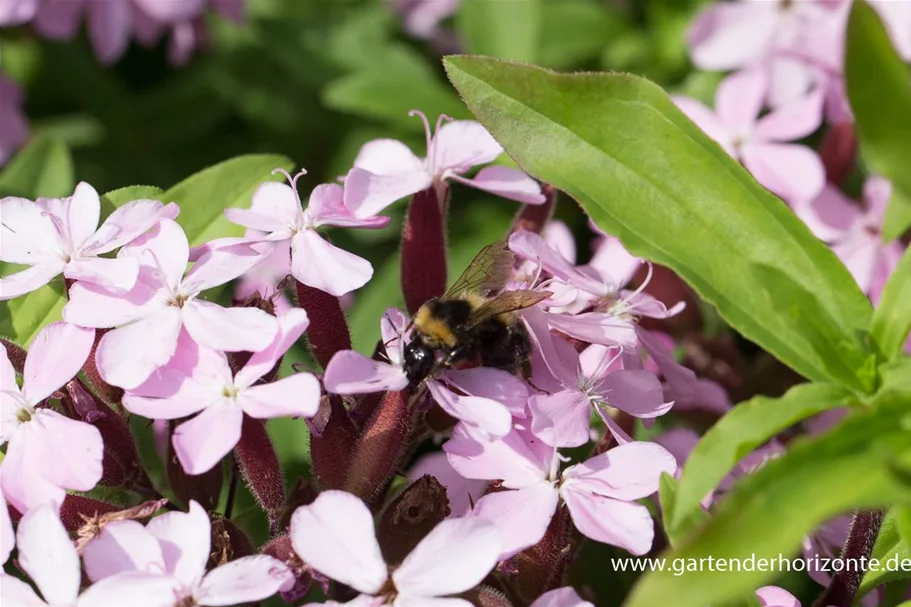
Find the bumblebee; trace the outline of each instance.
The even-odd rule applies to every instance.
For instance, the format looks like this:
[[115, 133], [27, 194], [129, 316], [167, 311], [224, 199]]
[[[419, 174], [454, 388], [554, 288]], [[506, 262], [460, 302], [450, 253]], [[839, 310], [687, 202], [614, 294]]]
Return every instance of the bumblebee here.
[[515, 258], [503, 241], [497, 241], [481, 250], [451, 287], [441, 297], [430, 299], [418, 309], [413, 319], [413, 337], [405, 346], [403, 367], [412, 389], [438, 369], [449, 367], [462, 362], [473, 362], [529, 377], [531, 348], [527, 330], [515, 312], [532, 306], [549, 297], [552, 293], [527, 290], [502, 291], [513, 270]]

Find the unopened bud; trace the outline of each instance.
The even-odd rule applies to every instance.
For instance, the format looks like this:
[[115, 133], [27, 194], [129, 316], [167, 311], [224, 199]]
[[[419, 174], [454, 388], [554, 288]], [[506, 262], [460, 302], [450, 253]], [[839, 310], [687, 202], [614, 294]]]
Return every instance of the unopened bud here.
[[827, 181], [837, 186], [841, 186], [854, 169], [858, 146], [854, 125], [852, 122], [841, 122], [828, 130], [823, 138], [820, 148], [820, 156], [825, 169]]
[[266, 512], [270, 527], [270, 535], [278, 534], [278, 524], [285, 503], [284, 478], [278, 458], [273, 445], [268, 435], [263, 421], [244, 415], [241, 436], [234, 450], [239, 469], [253, 495], [262, 509]]
[[445, 213], [449, 192], [448, 187], [444, 184], [438, 188], [432, 187], [414, 194], [408, 208], [402, 237], [401, 282], [407, 310], [412, 315], [429, 299], [440, 296], [446, 291], [447, 279], [445, 238]]
[[477, 589], [468, 593], [468, 597], [473, 605], [477, 605], [480, 607], [511, 607], [513, 605], [504, 593], [488, 585], [480, 585]]
[[120, 511], [120, 506], [74, 494], [66, 494], [60, 509], [60, 519], [66, 529], [71, 532], [77, 531], [88, 521], [103, 515]]
[[[95, 509], [94, 514], [77, 513], [84, 523], [76, 530], [77, 539], [76, 544], [77, 551], [80, 555], [87, 544], [99, 534], [107, 523], [123, 520], [139, 520], [149, 518], [167, 504], [168, 500], [163, 498], [158, 500], [148, 501], [131, 508], [106, 512], [98, 512], [97, 505], [81, 504], [85, 510]], [[110, 506], [116, 508], [116, 506], [105, 504], [105, 507]], [[75, 496], [68, 495], [67, 499]]]
[[558, 191], [552, 186], [546, 184], [542, 186], [542, 192], [545, 197], [545, 203], [534, 205], [525, 204], [521, 206], [514, 219], [509, 233], [513, 233], [523, 230], [535, 233], [541, 233], [547, 223], [551, 218], [555, 209], [558, 195]]
[[391, 565], [400, 564], [425, 536], [439, 523], [448, 517], [451, 511], [445, 488], [437, 479], [430, 475], [424, 475], [411, 484], [385, 508], [378, 525], [378, 540], [386, 562]]
[[123, 397], [124, 393], [122, 389], [106, 383], [101, 376], [96, 363], [96, 352], [101, 339], [111, 329], [98, 329], [95, 333], [95, 339], [88, 358], [85, 363], [82, 369], [86, 377], [93, 392], [99, 396], [105, 403], [112, 404], [120, 403]]
[[166, 467], [171, 489], [184, 505], [188, 505], [191, 500], [197, 501], [207, 512], [216, 508], [220, 494], [223, 480], [222, 467], [220, 463], [216, 464], [211, 470], [199, 475], [190, 475], [185, 472], [174, 451], [172, 439], [174, 429], [183, 419], [168, 422], [168, 433]]
[[529, 548], [514, 557], [517, 573], [510, 583], [516, 597], [529, 604], [546, 592], [562, 586], [565, 572], [572, 559], [574, 547], [573, 534], [573, 526], [566, 505], [561, 505], [552, 519], [544, 536], [536, 545]]
[[8, 359], [16, 373], [21, 374], [23, 373], [25, 361], [27, 355], [27, 351], [9, 339], [4, 337], [0, 337], [0, 343], [5, 347]]
[[307, 331], [307, 336], [311, 352], [320, 365], [325, 369], [329, 362], [336, 352], [351, 349], [351, 339], [348, 325], [339, 298], [320, 290], [297, 282], [297, 292], [299, 305], [306, 311], [309, 319], [309, 325]]
[[322, 417], [328, 414], [321, 432], [311, 434], [310, 450], [312, 468], [322, 489], [341, 489], [345, 484], [348, 474], [348, 465], [358, 439], [358, 434], [340, 397], [323, 395], [320, 407]]
[[249, 537], [230, 520], [220, 515], [213, 515], [211, 525], [211, 549], [208, 567], [214, 568], [233, 560], [254, 554], [255, 550]]

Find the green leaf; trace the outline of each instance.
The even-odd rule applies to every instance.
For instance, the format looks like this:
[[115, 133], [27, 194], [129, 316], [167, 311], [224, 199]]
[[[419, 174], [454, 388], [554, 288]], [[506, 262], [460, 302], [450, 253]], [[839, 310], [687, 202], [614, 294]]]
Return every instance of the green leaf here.
[[508, 2], [493, 2], [489, 0], [463, 0], [456, 18], [456, 25], [467, 52], [523, 61], [535, 61], [542, 33], [542, 0], [512, 0]]
[[911, 524], [911, 509], [897, 506], [890, 509], [884, 519], [874, 547], [870, 555], [871, 559], [878, 559], [879, 565], [874, 572], [874, 567], [869, 568], [863, 578], [857, 594], [858, 598], [863, 596], [881, 584], [900, 579], [911, 578], [911, 571], [902, 571], [900, 567], [893, 571], [888, 571], [889, 560], [897, 558], [900, 565], [902, 559], [911, 559], [911, 544], [901, 536], [900, 527]]
[[[632, 253], [674, 269], [736, 329], [806, 377], [820, 381], [832, 381], [865, 391], [872, 389], [872, 378], [860, 376], [868, 372], [870, 355], [859, 341], [871, 315], [871, 305], [841, 262], [821, 243], [784, 203], [763, 188], [721, 148], [689, 120], [659, 87], [641, 78], [623, 74], [558, 74], [535, 67], [484, 58], [457, 56], [444, 59], [449, 76], [469, 107], [526, 172], [572, 195], [602, 229], [617, 236]], [[826, 314], [821, 321], [809, 323], [802, 309]]]
[[706, 432], [687, 459], [677, 490], [674, 512], [670, 527], [674, 531], [696, 511], [701, 509], [701, 501], [709, 491], [714, 490], [727, 473], [745, 456], [777, 434], [801, 420], [844, 404], [850, 393], [843, 388], [831, 385], [810, 383], [796, 386], [779, 398], [756, 397], [733, 408]]
[[703, 525], [710, 518], [708, 512], [700, 508], [694, 510], [680, 523], [675, 526], [671, 525], [676, 507], [676, 500], [679, 484], [677, 479], [667, 473], [663, 473], [659, 482], [659, 499], [661, 507], [664, 530], [672, 547], [676, 547], [691, 533]]
[[902, 234], [911, 224], [911, 173], [907, 170], [911, 160], [911, 153], [906, 142], [911, 141], [911, 86], [908, 69], [895, 49], [877, 12], [863, 0], [854, 0], [847, 27], [845, 66], [846, 87], [861, 145], [861, 152], [872, 169], [892, 181], [895, 192], [890, 202], [883, 228], [883, 239], [888, 242]]
[[162, 197], [164, 190], [155, 186], [149, 186], [137, 185], [120, 188], [103, 194], [101, 198], [101, 202], [102, 212], [101, 213], [102, 221], [116, 209], [131, 201], [146, 199], [157, 200], [162, 201]]
[[[696, 535], [666, 555], [667, 559], [682, 559], [685, 564], [709, 558], [744, 561], [752, 556], [773, 560], [798, 550], [805, 535], [830, 518], [850, 510], [879, 508], [911, 499], [911, 488], [903, 485], [889, 470], [893, 463], [911, 464], [911, 449], [904, 424], [911, 422], [911, 395], [893, 396], [875, 409], [864, 410], [841, 423], [835, 430], [819, 436], [794, 440], [785, 456], [771, 460], [735, 485], [706, 526]], [[698, 607], [743, 598], [778, 575], [777, 571], [758, 571], [730, 570], [723, 575], [705, 568], [678, 577], [673, 571], [653, 571], [643, 576], [626, 603], [626, 607], [650, 607], [666, 603], [667, 597], [674, 597], [674, 607]]]
[[33, 199], [39, 197], [62, 197], [71, 195], [75, 187], [72, 159], [68, 149], [56, 139], [37, 137], [30, 144], [20, 151], [0, 173], [0, 196], [11, 195]]
[[294, 163], [286, 157], [278, 155], [245, 155], [228, 160], [203, 170], [191, 176], [159, 195], [161, 202], [178, 202], [181, 211], [177, 221], [183, 226], [192, 247], [218, 237], [243, 235], [244, 228], [228, 221], [224, 215], [224, 209], [232, 207], [250, 208], [252, 194], [263, 182], [284, 180], [283, 176], [270, 174], [274, 168], [283, 168], [289, 171], [294, 168]]
[[905, 252], [898, 265], [888, 279], [877, 307], [874, 312], [870, 328], [871, 335], [886, 359], [892, 359], [899, 355], [911, 329], [911, 247]]
[[[0, 302], [0, 335], [7, 336], [22, 347], [27, 347], [44, 326], [52, 322], [62, 319], [62, 310], [66, 302], [63, 277], [60, 276], [47, 285], [20, 297], [10, 300]], [[5, 276], [23, 267], [19, 267], [15, 270], [10, 270], [8, 264], [1, 264], [5, 267], [0, 272]]]

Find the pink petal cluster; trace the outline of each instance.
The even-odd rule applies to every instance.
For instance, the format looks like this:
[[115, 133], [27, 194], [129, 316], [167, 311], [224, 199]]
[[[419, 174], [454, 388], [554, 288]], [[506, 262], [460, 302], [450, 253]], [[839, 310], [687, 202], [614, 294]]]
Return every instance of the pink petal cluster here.
[[102, 439], [97, 429], [87, 423], [71, 419], [48, 407], [45, 401], [59, 390], [77, 374], [88, 356], [94, 340], [94, 331], [58, 321], [49, 325], [36, 336], [25, 361], [22, 389], [18, 387], [14, 370], [4, 346], [0, 355], [0, 445], [7, 443], [6, 454], [0, 466], [0, 487], [6, 500], [20, 512], [26, 512], [39, 505], [46, 504], [59, 509], [68, 488], [87, 492], [96, 486], [102, 475]]
[[120, 293], [126, 292], [133, 288], [139, 276], [140, 265], [137, 259], [129, 257], [107, 258], [101, 256], [129, 243], [156, 225], [164, 217], [176, 217], [178, 210], [175, 204], [164, 205], [154, 200], [138, 200], [130, 202], [117, 209], [99, 226], [101, 203], [99, 195], [91, 185], [83, 182], [78, 184], [73, 195], [65, 198], [40, 198], [36, 201], [13, 197], [0, 199], [0, 211], [4, 219], [0, 231], [0, 261], [29, 265], [28, 269], [0, 278], [0, 300], [15, 298], [45, 285], [60, 274], [71, 280], [78, 280]]
[[[312, 504], [298, 508], [292, 517], [290, 534], [297, 555], [319, 572], [362, 593], [352, 603], [361, 606], [395, 605], [399, 607], [436, 604], [467, 607], [472, 603], [460, 598], [443, 598], [469, 590], [479, 584], [497, 563], [501, 548], [501, 540], [497, 528], [485, 520], [473, 517], [448, 519], [438, 524], [392, 572], [385, 562], [375, 535], [373, 518], [367, 506], [357, 497], [341, 491], [323, 491]], [[340, 605], [331, 601], [325, 605]]]
[[263, 376], [270, 372], [283, 355], [301, 336], [309, 323], [306, 313], [301, 308], [292, 308], [278, 319], [279, 329], [269, 346], [253, 355], [236, 374], [232, 372], [225, 353], [198, 346], [184, 330], [178, 339], [177, 354], [164, 366], [155, 371], [144, 383], [126, 393], [123, 399], [124, 407], [131, 412], [152, 419], [177, 419], [199, 414], [177, 426], [172, 439], [175, 453], [186, 473], [197, 475], [209, 471], [240, 441], [243, 415], [263, 419], [286, 416], [311, 417], [318, 411], [321, 390], [318, 379], [310, 373], [296, 373], [270, 383], [260, 383]]
[[0, 72], [0, 166], [4, 165], [15, 151], [27, 142], [29, 135], [28, 123], [22, 109], [23, 102], [22, 93], [19, 86]]
[[205, 39], [204, 14], [209, 8], [234, 21], [243, 19], [244, 0], [187, 0], [178, 2], [166, 0], [0, 0], [0, 28], [29, 23], [43, 37], [56, 40], [70, 40], [77, 34], [80, 24], [84, 19], [93, 50], [102, 63], [114, 63], [125, 53], [132, 38], [147, 46], [154, 45], [164, 34], [170, 34], [170, 58], [174, 64], [184, 64]]

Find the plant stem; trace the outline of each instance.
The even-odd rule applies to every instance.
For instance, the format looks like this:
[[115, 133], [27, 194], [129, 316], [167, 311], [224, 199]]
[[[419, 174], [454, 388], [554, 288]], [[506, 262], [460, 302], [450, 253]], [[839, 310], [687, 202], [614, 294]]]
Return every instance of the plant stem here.
[[862, 570], [856, 563], [865, 563], [869, 558], [877, 538], [884, 516], [884, 510], [878, 510], [869, 512], [858, 511], [853, 515], [846, 542], [841, 554], [841, 559], [845, 561], [852, 560], [856, 565], [843, 567], [841, 571], [835, 574], [829, 586], [813, 605], [813, 607], [850, 607], [866, 571], [866, 566]]

